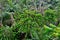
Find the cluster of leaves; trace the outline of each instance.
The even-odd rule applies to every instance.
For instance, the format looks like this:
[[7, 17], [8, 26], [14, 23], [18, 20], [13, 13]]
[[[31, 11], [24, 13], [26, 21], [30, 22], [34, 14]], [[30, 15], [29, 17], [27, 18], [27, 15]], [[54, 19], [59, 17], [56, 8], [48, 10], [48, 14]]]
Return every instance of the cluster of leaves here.
[[[7, 0], [8, 3], [5, 5], [6, 6], [5, 13], [7, 11], [7, 12], [10, 12], [13, 11], [15, 14], [14, 13], [15, 25], [10, 27], [9, 26], [5, 26], [0, 28], [0, 40], [22, 40], [23, 38], [24, 40], [60, 40], [60, 24], [58, 26], [55, 26], [55, 24], [58, 20], [59, 17], [58, 16], [60, 16], [60, 11], [59, 14], [57, 14], [58, 12], [55, 11], [55, 10], [51, 10], [51, 9], [49, 9], [44, 12], [44, 16], [43, 17], [41, 13], [39, 13], [34, 10], [35, 11], [27, 10], [23, 8], [27, 8], [25, 6], [28, 6], [28, 4], [26, 4], [26, 0], [22, 0], [22, 1], [20, 0], [19, 2], [17, 0], [14, 1], [14, 2], [12, 0]], [[7, 14], [7, 17], [4, 18], [7, 19], [9, 15]], [[17, 1], [16, 3], [15, 1]], [[1, 0], [2, 1], [2, 0]], [[18, 2], [18, 3], [17, 2]], [[35, 5], [36, 6], [36, 5]]]
[[[24, 10], [23, 13], [17, 13], [14, 15], [15, 21], [15, 26], [9, 27], [10, 26], [0, 28], [0, 39], [3, 40], [23, 40], [21, 39], [28, 40], [50, 40], [51, 38], [51, 40], [55, 39], [59, 40], [60, 36], [60, 27], [58, 26], [52, 25], [55, 24], [51, 22], [56, 22], [57, 19], [55, 18], [57, 17], [54, 10], [49, 10], [51, 9], [45, 11], [45, 15], [43, 16], [39, 13], [35, 11], [28, 10]], [[49, 26], [46, 26], [47, 23]], [[51, 23], [53, 24], [50, 24]]]
[[45, 11], [45, 15], [44, 16], [45, 20], [47, 23], [51, 23], [56, 25], [55, 22], [57, 22], [57, 15], [55, 10], [53, 10], [49, 9]]

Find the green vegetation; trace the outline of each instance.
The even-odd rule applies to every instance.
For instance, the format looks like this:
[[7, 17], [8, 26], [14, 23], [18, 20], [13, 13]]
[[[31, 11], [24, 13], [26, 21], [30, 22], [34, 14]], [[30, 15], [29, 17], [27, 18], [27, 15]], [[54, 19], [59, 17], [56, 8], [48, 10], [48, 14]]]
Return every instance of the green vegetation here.
[[[55, 1], [53, 0], [53, 1], [48, 1], [48, 0], [43, 2], [47, 2], [47, 5], [45, 5], [50, 7], [47, 7], [46, 9], [44, 9], [45, 11], [41, 11], [39, 12], [39, 10], [38, 9], [36, 10], [37, 7], [36, 7], [36, 2], [40, 3], [37, 0], [36, 1], [33, 1], [33, 3], [32, 4], [34, 4], [34, 5], [29, 5], [29, 3], [31, 3], [31, 0], [28, 1], [27, 0], [23, 0], [21, 1], [21, 0], [18, 1], [17, 0], [14, 1], [14, 0], [2, 0], [0, 1], [1, 4], [0, 4], [2, 7], [0, 7], [2, 9], [0, 10], [1, 12], [0, 12], [0, 40], [60, 40], [60, 11], [59, 10], [60, 9], [59, 6], [58, 7], [56, 6], [55, 5], [59, 4], [60, 2], [57, 1], [56, 0]], [[32, 6], [35, 7], [34, 9], [31, 9], [30, 6]], [[49, 6], [48, 2], [51, 4], [51, 6]], [[5, 2], [5, 5], [1, 5], [2, 4]], [[52, 4], [52, 2], [55, 4], [55, 5]], [[59, 9], [56, 9], [56, 7], [59, 8]], [[51, 7], [53, 5], [53, 7], [51, 8]], [[42, 8], [41, 6], [38, 6]], [[43, 12], [43, 15], [42, 15], [42, 12]], [[57, 4], [55, 4], [56, 2]], [[52, 8], [54, 8], [52, 9]], [[45, 6], [44, 6], [45, 7]], [[3, 9], [4, 8], [4, 9]], [[41, 10], [41, 9], [40, 9]]]

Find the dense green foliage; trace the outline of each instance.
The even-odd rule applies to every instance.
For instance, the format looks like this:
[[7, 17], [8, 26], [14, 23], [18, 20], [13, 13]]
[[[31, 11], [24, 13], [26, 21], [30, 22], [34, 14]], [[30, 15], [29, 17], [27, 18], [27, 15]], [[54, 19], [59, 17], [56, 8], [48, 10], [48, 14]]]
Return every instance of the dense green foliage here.
[[[46, 3], [44, 7], [47, 7], [46, 9], [44, 12], [43, 10], [44, 14], [43, 16], [41, 12], [37, 12], [40, 10], [36, 11], [36, 9], [38, 7], [36, 7], [39, 3], [39, 8], [40, 6], [39, 1], [37, 0], [34, 1], [28, 0], [29, 1], [25, 0], [18, 0], [20, 1], [14, 0], [1, 0], [0, 2], [1, 4], [5, 3], [5, 5], [0, 5], [2, 6], [0, 12], [0, 25], [2, 21], [2, 24], [5, 24], [3, 26], [0, 26], [0, 40], [60, 40], [60, 9], [59, 11], [60, 7], [60, 6], [58, 6], [60, 2], [56, 1], [58, 0], [53, 1], [55, 0], [50, 1], [52, 0], [48, 1], [50, 0], [44, 1], [44, 4], [46, 1], [47, 5]], [[10, 18], [11, 15], [9, 14], [12, 14], [14, 18], [14, 25], [9, 26], [7, 25], [6, 24], [7, 21], [8, 24], [10, 22], [8, 21], [12, 18]], [[32, 8], [29, 6], [33, 6], [35, 9], [33, 10], [29, 10]], [[32, 3], [32, 5], [28, 5], [31, 4]], [[48, 7], [46, 6], [50, 6]], [[4, 21], [5, 21], [6, 21], [5, 23]]]
[[[43, 16], [39, 13], [36, 13], [36, 11], [26, 10], [25, 9], [23, 13], [18, 13], [14, 15], [15, 21], [15, 25], [11, 27], [8, 27], [10, 26], [0, 28], [0, 39], [3, 40], [20, 40], [21, 38], [21, 34], [19, 33], [24, 33], [25, 34], [25, 38], [24, 35], [22, 35], [24, 38], [24, 40], [30, 40], [28, 39], [33, 40], [51, 40], [49, 39], [53, 40], [51, 39], [57, 39], [58, 40], [60, 35], [60, 27], [58, 25], [58, 27], [54, 25], [52, 25], [55, 24], [51, 22], [56, 22], [57, 18], [56, 20], [57, 15], [56, 15], [54, 10], [49, 10], [51, 9], [45, 11], [45, 16]], [[47, 24], [50, 26], [46, 26], [46, 22]], [[49, 22], [50, 24], [48, 24]], [[51, 24], [51, 23], [52, 23], [52, 24]]]

